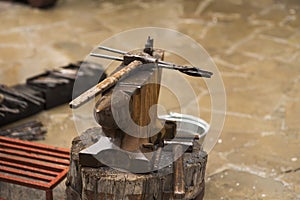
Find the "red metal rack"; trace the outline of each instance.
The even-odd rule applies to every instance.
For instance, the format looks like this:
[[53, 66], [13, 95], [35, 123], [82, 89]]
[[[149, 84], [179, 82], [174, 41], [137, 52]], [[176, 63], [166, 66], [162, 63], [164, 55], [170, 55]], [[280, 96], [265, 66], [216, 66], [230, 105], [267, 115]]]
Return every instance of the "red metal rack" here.
[[21, 185], [46, 191], [46, 200], [53, 200], [53, 188], [57, 186], [66, 176], [69, 169], [69, 149], [59, 148], [41, 144], [2, 137], [0, 135], [0, 181]]

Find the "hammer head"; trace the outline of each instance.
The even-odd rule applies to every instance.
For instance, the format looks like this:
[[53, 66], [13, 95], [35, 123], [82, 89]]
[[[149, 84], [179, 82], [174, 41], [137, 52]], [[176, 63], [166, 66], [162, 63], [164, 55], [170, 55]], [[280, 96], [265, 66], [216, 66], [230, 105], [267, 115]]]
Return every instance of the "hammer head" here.
[[166, 150], [173, 151], [173, 147], [177, 145], [182, 146], [183, 152], [191, 152], [193, 151], [194, 141], [195, 140], [183, 139], [175, 138], [177, 139], [169, 140], [164, 140], [164, 150]]
[[175, 137], [171, 140], [177, 143], [177, 142], [181, 143], [185, 143], [183, 142], [186, 141], [193, 142], [193, 141], [198, 143], [197, 145], [201, 147], [204, 141], [206, 135], [209, 129], [209, 125], [203, 120], [199, 118], [189, 115], [171, 112], [170, 114], [166, 115], [159, 116], [159, 119], [168, 121], [172, 121], [177, 124], [176, 125], [176, 130]]

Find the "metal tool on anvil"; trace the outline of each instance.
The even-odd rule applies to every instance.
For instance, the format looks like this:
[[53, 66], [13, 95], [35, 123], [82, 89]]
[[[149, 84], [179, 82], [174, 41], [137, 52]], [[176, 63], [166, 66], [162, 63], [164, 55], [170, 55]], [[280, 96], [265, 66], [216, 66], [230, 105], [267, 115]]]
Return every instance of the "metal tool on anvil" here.
[[[111, 48], [103, 46], [99, 46], [98, 49], [105, 50], [111, 52], [120, 54], [124, 56], [124, 59], [123, 59], [119, 57], [111, 56], [102, 54], [92, 53], [89, 55], [96, 57], [97, 57], [114, 60], [119, 61], [123, 61], [127, 59], [133, 59], [148, 63], [157, 63], [158, 67], [177, 70], [188, 75], [193, 76], [203, 77], [210, 78], [213, 74], [212, 72], [208, 71], [202, 70], [199, 68], [192, 66], [188, 66], [178, 65], [174, 63], [167, 62], [155, 59], [150, 57], [133, 54], [128, 53], [124, 51]], [[153, 44], [153, 39], [152, 41], [152, 46]], [[147, 49], [147, 45], [146, 43], [146, 47]]]
[[[77, 108], [79, 107], [97, 95], [104, 92], [113, 86], [118, 82], [120, 78], [126, 75], [130, 72], [138, 68], [143, 64], [148, 63], [154, 63], [156, 66], [161, 68], [177, 70], [185, 74], [192, 76], [210, 78], [213, 74], [212, 72], [203, 70], [193, 66], [186, 66], [178, 65], [173, 63], [167, 62], [148, 56], [135, 54], [131, 54], [123, 51], [103, 46], [99, 46], [98, 48], [104, 50], [123, 55], [123, 58], [103, 54], [91, 53], [90, 56], [119, 61], [123, 62], [126, 66], [119, 71], [103, 80], [103, 81], [91, 88], [75, 99], [69, 103], [71, 108]], [[141, 64], [139, 65], [132, 64], [132, 62], [141, 62]], [[149, 42], [149, 37], [148, 40]], [[152, 43], [153, 45], [153, 40]]]
[[210, 126], [203, 120], [199, 118], [189, 115], [177, 113], [174, 112], [167, 115], [159, 116], [160, 119], [163, 120], [173, 121], [176, 125], [176, 133], [174, 138], [170, 140], [163, 140], [163, 147], [164, 145], [163, 151], [172, 151], [174, 161], [173, 164], [173, 176], [174, 194], [174, 198], [179, 199], [183, 198], [185, 195], [184, 169], [183, 161], [183, 157], [182, 157], [185, 152], [192, 152], [195, 150], [201, 150], [203, 142]]
[[[169, 155], [168, 152], [172, 152], [173, 166], [173, 175], [174, 197], [176, 199], [182, 199], [185, 195], [184, 167], [183, 162], [183, 155], [187, 152], [191, 153], [195, 150], [197, 151], [201, 149], [205, 137], [210, 126], [203, 120], [199, 118], [189, 115], [171, 112], [170, 114], [166, 115], [159, 116], [159, 119], [164, 120], [169, 123], [176, 123], [176, 129], [174, 135], [171, 139], [164, 139], [162, 144], [158, 144], [158, 147], [151, 143], [145, 144], [144, 143], [144, 147], [154, 150], [154, 155], [152, 161], [153, 165], [151, 170], [159, 170], [164, 164], [160, 162], [163, 162], [160, 157], [165, 157]], [[162, 156], [163, 153], [166, 156]]]

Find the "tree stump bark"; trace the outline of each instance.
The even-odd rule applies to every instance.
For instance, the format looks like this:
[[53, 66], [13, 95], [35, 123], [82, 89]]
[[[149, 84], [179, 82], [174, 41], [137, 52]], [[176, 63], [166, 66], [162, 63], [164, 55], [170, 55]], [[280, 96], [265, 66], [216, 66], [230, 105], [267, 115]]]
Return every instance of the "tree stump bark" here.
[[[67, 200], [104, 200], [109, 199], [118, 200], [122, 199], [131, 200], [159, 200], [174, 199], [173, 194], [173, 167], [171, 165], [155, 172], [144, 174], [134, 174], [123, 172], [107, 167], [97, 167], [99, 168], [83, 167], [79, 165], [79, 153], [80, 151], [97, 142], [102, 135], [102, 129], [98, 127], [89, 129], [80, 136], [75, 138], [72, 143], [70, 169], [67, 177], [66, 186], [67, 186], [66, 191]], [[184, 153], [183, 157], [184, 169], [184, 173], [185, 191], [186, 191], [184, 199], [203, 199], [204, 191], [204, 182], [205, 170], [207, 159], [207, 155], [205, 151], [200, 150], [189, 153]]]

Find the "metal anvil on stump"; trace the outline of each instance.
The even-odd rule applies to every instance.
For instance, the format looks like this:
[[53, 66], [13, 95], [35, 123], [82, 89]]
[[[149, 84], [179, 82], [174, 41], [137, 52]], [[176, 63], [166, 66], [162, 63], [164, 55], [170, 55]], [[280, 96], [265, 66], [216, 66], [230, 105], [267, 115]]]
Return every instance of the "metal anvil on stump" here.
[[70, 170], [68, 174], [66, 183], [67, 187], [66, 192], [67, 200], [118, 200], [122, 199], [135, 200], [151, 200], [155, 199], [159, 200], [176, 199], [195, 199], [199, 200], [203, 199], [205, 182], [204, 184], [205, 169], [207, 158], [207, 154], [203, 151], [196, 151], [192, 153], [184, 153], [183, 158], [184, 167], [185, 197], [181, 198], [174, 198], [173, 193], [173, 170], [172, 166], [164, 168], [156, 172], [145, 174], [137, 174], [122, 172], [112, 168], [106, 167], [84, 167], [79, 164], [79, 152], [88, 146], [97, 142], [101, 136], [99, 133], [101, 132], [101, 128], [97, 127], [98, 128], [92, 128], [84, 132], [82, 135], [75, 138], [72, 143], [71, 153]]
[[[66, 183], [67, 187], [66, 192], [68, 200], [86, 199], [90, 200], [111, 199], [130, 199], [134, 200], [153, 199], [163, 200], [168, 199], [202, 199], [204, 194], [204, 178], [207, 155], [202, 149], [201, 145], [203, 138], [196, 134], [198, 128], [197, 124], [202, 122], [189, 117], [181, 116], [171, 116], [158, 117], [156, 107], [152, 106], [157, 104], [160, 88], [161, 75], [162, 71], [157, 63], [164, 63], [160, 66], [167, 67], [168, 62], [163, 62], [163, 51], [153, 49], [153, 42], [148, 40], [143, 52], [137, 52], [136, 56], [131, 53], [126, 54], [120, 67], [108, 79], [103, 81], [105, 87], [110, 86], [103, 92], [101, 84], [94, 88], [103, 94], [96, 104], [94, 113], [96, 120], [101, 126], [89, 129], [73, 140], [71, 151], [71, 163]], [[195, 74], [192, 68], [184, 67], [181, 72], [188, 74]], [[192, 131], [184, 130], [184, 127], [191, 127]], [[73, 105], [78, 105], [75, 99]], [[182, 124], [178, 126], [177, 120]], [[108, 48], [109, 51], [117, 51]], [[199, 73], [204, 72], [199, 69]], [[86, 94], [91, 93], [87, 90]]]

